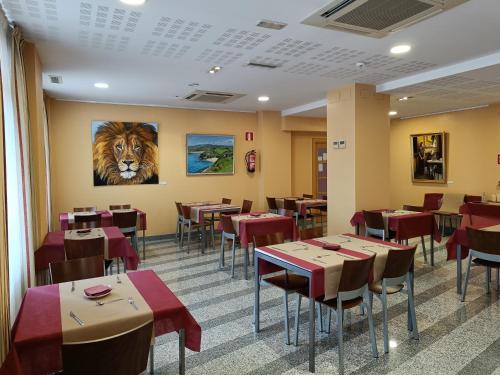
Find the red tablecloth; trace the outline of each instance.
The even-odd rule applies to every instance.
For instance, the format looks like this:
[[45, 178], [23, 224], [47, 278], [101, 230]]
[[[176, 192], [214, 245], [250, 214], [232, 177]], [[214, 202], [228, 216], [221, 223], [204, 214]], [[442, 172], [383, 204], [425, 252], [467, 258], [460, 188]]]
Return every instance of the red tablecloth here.
[[[263, 247], [258, 249], [273, 256], [277, 257], [289, 263], [297, 266], [311, 272], [312, 297], [316, 298], [325, 295], [324, 274], [324, 267], [295, 257], [273, 249], [269, 247]], [[259, 274], [264, 275], [268, 273], [275, 272], [277, 267], [282, 268], [274, 264], [259, 258]], [[362, 239], [368, 241], [388, 245], [394, 248], [409, 249], [410, 247], [366, 237], [349, 234], [344, 234], [344, 235]], [[347, 249], [337, 250], [344, 253], [347, 255], [354, 255], [353, 253], [357, 253], [356, 256], [361, 259], [368, 255]], [[313, 240], [307, 240], [302, 242], [305, 242], [317, 246], [323, 245]]]
[[500, 219], [500, 205], [495, 204], [481, 203], [468, 203], [460, 207], [460, 212], [463, 216], [462, 223], [463, 226], [469, 225], [482, 225], [489, 222], [494, 223], [490, 225], [496, 225]]
[[[109, 227], [113, 225], [112, 218], [112, 212], [108, 211], [96, 211], [101, 214], [101, 227]], [[139, 223], [137, 230], [146, 230], [147, 228], [146, 213], [138, 209], [134, 208], [138, 213]], [[69, 230], [68, 213], [66, 212], [64, 213], [60, 213], [59, 217], [60, 225], [61, 230]]]
[[[64, 231], [58, 231], [56, 232], [49, 232], [46, 236], [42, 245], [35, 253], [35, 271], [45, 270], [49, 268], [49, 263], [54, 262], [65, 261], [64, 240]], [[108, 239], [108, 253], [110, 259], [119, 257], [123, 257], [126, 261], [126, 266], [128, 270], [136, 270], [139, 262], [139, 257], [130, 244], [128, 240], [117, 227], [104, 227], [103, 229]]]
[[[59, 284], [30, 288], [25, 295], [12, 332], [12, 345], [11, 350], [0, 372], [3, 375], [23, 374], [28, 375], [37, 374], [44, 375], [60, 370], [62, 366], [61, 348], [62, 344], [62, 328], [60, 310]], [[154, 320], [155, 336], [183, 329], [185, 330], [185, 347], [195, 351], [200, 351], [201, 345], [201, 328], [183, 304], [169, 289], [152, 270], [128, 273], [129, 278], [146, 301], [153, 312]]]
[[[396, 233], [396, 241], [400, 241], [427, 235], [433, 235], [436, 242], [441, 242], [441, 235], [433, 214], [428, 212], [420, 212], [412, 214], [388, 217], [388, 228]], [[351, 219], [350, 223], [353, 226], [361, 225], [365, 223], [363, 212], [360, 211], [355, 213]], [[373, 210], [381, 212], [386, 210]]]
[[306, 216], [307, 212], [308, 209], [312, 208], [316, 208], [327, 207], [327, 200], [317, 199], [306, 199], [304, 200], [297, 200], [296, 204], [298, 213], [303, 216]]

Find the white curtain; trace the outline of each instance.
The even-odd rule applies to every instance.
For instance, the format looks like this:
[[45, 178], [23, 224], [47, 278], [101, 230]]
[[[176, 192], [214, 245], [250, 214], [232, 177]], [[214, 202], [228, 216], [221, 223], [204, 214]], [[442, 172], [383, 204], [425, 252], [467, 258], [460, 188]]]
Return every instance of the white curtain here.
[[28, 134], [29, 130], [29, 122], [27, 108], [26, 89], [21, 51], [19, 31], [10, 27], [4, 15], [0, 13], [0, 58], [1, 76], [3, 87], [4, 125], [7, 213], [8, 220], [7, 231], [9, 270], [10, 313], [12, 324], [16, 316], [25, 291], [32, 285], [34, 280], [33, 263], [33, 241], [30, 181], [29, 148]]

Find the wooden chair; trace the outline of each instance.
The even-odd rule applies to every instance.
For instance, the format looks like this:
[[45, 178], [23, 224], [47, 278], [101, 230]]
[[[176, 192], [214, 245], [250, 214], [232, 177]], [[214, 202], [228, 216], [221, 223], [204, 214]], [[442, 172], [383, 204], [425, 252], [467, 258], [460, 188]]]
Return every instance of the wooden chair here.
[[382, 214], [381, 212], [371, 211], [367, 211], [363, 210], [363, 213], [365, 221], [365, 237], [375, 237], [384, 240], [389, 240], [395, 238], [395, 233], [390, 230], [386, 231]]
[[59, 283], [79, 280], [104, 276], [104, 257], [101, 255], [97, 256], [81, 258], [59, 262], [49, 264], [49, 268], [51, 283]]
[[[201, 226], [200, 224], [196, 223], [191, 220], [191, 206], [185, 206], [181, 205], [182, 213], [181, 238], [181, 249], [183, 246], [184, 236], [186, 225], [188, 229], [188, 244], [187, 253], [189, 253], [191, 240], [191, 233], [192, 229], [196, 229], [200, 230]], [[204, 222], [205, 227], [209, 227], [211, 235], [212, 245], [214, 247], [214, 230], [213, 223], [208, 223]]]
[[[231, 271], [231, 278], [234, 278], [234, 270], [236, 254], [236, 245], [239, 240], [239, 238], [235, 231], [231, 216], [229, 215], [221, 215], [221, 220], [223, 231], [222, 230], [221, 244], [220, 263], [219, 261], [220, 268], [224, 267], [224, 256], [225, 244], [226, 240], [232, 240], [231, 254], [232, 252]], [[246, 276], [247, 274], [249, 260], [248, 248], [246, 248], [244, 256], [245, 256], [244, 263], [244, 270]]]
[[67, 260], [90, 257], [100, 256], [104, 256], [104, 237], [97, 237], [99, 238], [77, 239], [64, 239], [64, 248]]
[[109, 210], [114, 210], [127, 209], [131, 209], [131, 204], [123, 204], [119, 205], [111, 205], [109, 206]]
[[231, 204], [232, 200], [228, 198], [222, 198], [222, 204]]
[[73, 208], [73, 212], [95, 212], [97, 211], [97, 207], [93, 206], [95, 207], [79, 207]]
[[407, 289], [409, 314], [411, 321], [412, 331], [412, 337], [418, 340], [418, 331], [415, 312], [415, 306], [413, 292], [413, 287], [410, 273], [413, 263], [416, 246], [406, 250], [400, 249], [389, 250], [386, 263], [381, 280], [369, 285], [371, 302], [374, 294], [382, 302], [383, 326], [384, 352], [389, 353], [388, 324], [388, 315], [387, 296], [393, 294], [399, 293], [403, 290], [405, 281]]
[[313, 197], [313, 195], [311, 194], [303, 194], [302, 197], [308, 199], [312, 199]]
[[[378, 354], [370, 300], [368, 286], [368, 282], [375, 257], [374, 254], [372, 257], [361, 260], [344, 260], [337, 296], [338, 297], [325, 301], [323, 296], [316, 299], [316, 302], [329, 308], [328, 313], [328, 333], [330, 333], [331, 319], [332, 310], [336, 315], [337, 333], [337, 340], [339, 363], [339, 375], [344, 373], [343, 325], [343, 313], [345, 309], [351, 309], [358, 306], [365, 309], [368, 317], [369, 331], [371, 342], [373, 357], [377, 358]], [[297, 309], [295, 319], [295, 339], [297, 345], [298, 337], [298, 329], [299, 325], [301, 297], [309, 298], [309, 289], [305, 288], [298, 291], [297, 304]], [[321, 312], [319, 311], [319, 318], [321, 323]]]
[[137, 375], [146, 370], [148, 361], [148, 356], [151, 345], [151, 340], [153, 333], [153, 321], [150, 321], [138, 327], [118, 335], [99, 340], [80, 342], [62, 345], [62, 353], [63, 371], [64, 375]]
[[268, 211], [272, 213], [277, 213], [278, 211], [277, 203], [276, 202], [276, 198], [272, 197], [266, 197], [266, 199], [268, 206]]
[[486, 267], [486, 285], [487, 293], [490, 293], [491, 268], [497, 269], [497, 290], [499, 286], [499, 276], [498, 271], [500, 268], [500, 232], [480, 230], [469, 227], [466, 228], [468, 240], [470, 245], [468, 259], [468, 266], [466, 274], [465, 281], [462, 292], [461, 301], [464, 303], [470, 274], [471, 265], [472, 261], [478, 265]]
[[243, 200], [242, 208], [241, 209], [241, 213], [243, 214], [252, 212], [251, 211], [251, 210], [253, 202], [249, 200]]
[[293, 216], [295, 219], [297, 225], [298, 225], [299, 215], [297, 208], [296, 200], [294, 199], [290, 199], [284, 198], [284, 202], [283, 207], [285, 210], [291, 211], [293, 212]]
[[101, 214], [99, 213], [100, 214], [90, 215], [81, 215], [75, 214], [74, 219], [74, 223], [69, 225], [70, 230], [71, 229], [81, 229], [96, 228], [101, 227]]
[[323, 227], [318, 226], [310, 228], [302, 229], [299, 231], [300, 239], [302, 240], [306, 240], [323, 237]]
[[[271, 276], [263, 279], [263, 281], [283, 290], [284, 306], [285, 337], [285, 344], [290, 346], [289, 318], [288, 299], [288, 295], [294, 293], [303, 288], [308, 288], [308, 278], [285, 271], [285, 272], [275, 276]], [[253, 242], [255, 247], [271, 246], [272, 245], [284, 243], [284, 234], [280, 232], [259, 236], [254, 236]]]
[[[128, 212], [113, 212], [113, 226], [118, 227], [125, 236], [130, 238], [133, 246], [137, 254], [139, 252], [137, 236], [137, 214], [136, 210]], [[146, 254], [143, 254], [144, 259]]]

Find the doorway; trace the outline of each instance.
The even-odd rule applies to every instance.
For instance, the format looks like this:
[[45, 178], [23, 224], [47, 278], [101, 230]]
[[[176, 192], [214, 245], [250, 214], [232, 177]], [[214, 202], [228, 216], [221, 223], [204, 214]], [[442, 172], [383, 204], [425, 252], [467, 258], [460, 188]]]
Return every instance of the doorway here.
[[313, 193], [316, 198], [322, 198], [327, 196], [327, 143], [325, 139], [317, 139], [313, 138], [313, 146], [312, 148], [313, 152], [312, 159], [313, 179], [312, 183], [313, 189]]

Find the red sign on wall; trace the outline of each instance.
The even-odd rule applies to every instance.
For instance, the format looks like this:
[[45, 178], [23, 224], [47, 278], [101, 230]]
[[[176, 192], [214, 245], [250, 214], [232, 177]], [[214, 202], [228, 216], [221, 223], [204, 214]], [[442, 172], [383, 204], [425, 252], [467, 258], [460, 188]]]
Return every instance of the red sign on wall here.
[[497, 157], [497, 164], [499, 164], [500, 166], [500, 154], [498, 154]]
[[[245, 140], [248, 141], [253, 141], [254, 136], [253, 132], [246, 132], [245, 135]], [[500, 159], [500, 154], [499, 156], [499, 161]]]

